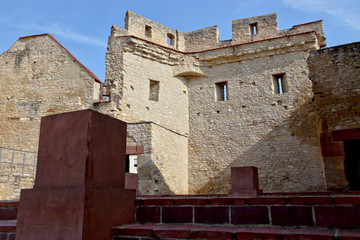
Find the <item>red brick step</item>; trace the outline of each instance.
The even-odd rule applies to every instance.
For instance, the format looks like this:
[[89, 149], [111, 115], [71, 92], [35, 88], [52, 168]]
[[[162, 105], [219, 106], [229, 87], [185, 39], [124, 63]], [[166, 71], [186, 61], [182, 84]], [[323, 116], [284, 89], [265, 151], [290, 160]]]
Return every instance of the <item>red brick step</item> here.
[[113, 228], [113, 240], [139, 239], [239, 239], [244, 240], [261, 239], [284, 240], [298, 240], [302, 239], [313, 240], [338, 240], [342, 239], [353, 240], [360, 239], [360, 232], [356, 231], [323, 229], [307, 228], [288, 228], [266, 227], [255, 227], [233, 226], [205, 225], [180, 225], [158, 224], [132, 224]]
[[0, 221], [0, 239], [3, 240], [13, 240], [15, 239], [16, 225], [16, 221]]

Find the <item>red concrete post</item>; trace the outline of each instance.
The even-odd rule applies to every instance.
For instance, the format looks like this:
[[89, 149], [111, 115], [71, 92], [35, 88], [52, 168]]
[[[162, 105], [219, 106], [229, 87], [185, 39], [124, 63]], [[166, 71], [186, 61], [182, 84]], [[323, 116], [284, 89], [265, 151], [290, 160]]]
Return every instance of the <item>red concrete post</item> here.
[[262, 193], [262, 190], [259, 189], [258, 173], [258, 169], [256, 167], [251, 166], [247, 167], [232, 167], [231, 170], [231, 190], [227, 191], [230, 196], [255, 196], [259, 193]]
[[125, 173], [125, 188], [128, 189], [135, 189], [137, 194], [138, 195], [139, 195], [138, 188], [138, 174], [132, 173]]
[[20, 199], [16, 235], [16, 240], [48, 240], [63, 239], [80, 240], [111, 239], [111, 227], [134, 222], [135, 210], [135, 189], [125, 189], [126, 131], [126, 123], [91, 110], [73, 112], [43, 117], [41, 123], [37, 171], [34, 189], [22, 190]]

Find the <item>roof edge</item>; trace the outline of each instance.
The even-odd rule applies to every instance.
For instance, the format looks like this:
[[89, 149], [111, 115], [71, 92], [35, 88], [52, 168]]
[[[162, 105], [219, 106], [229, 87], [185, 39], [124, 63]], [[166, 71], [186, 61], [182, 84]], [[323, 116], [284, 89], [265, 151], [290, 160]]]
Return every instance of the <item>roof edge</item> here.
[[48, 36], [50, 37], [60, 46], [81, 66], [94, 78], [97, 82], [102, 83], [100, 79], [90, 70], [84, 65], [69, 51], [57, 40], [55, 38], [52, 34], [48, 33], [46, 33], [42, 34], [32, 35], [20, 37], [19, 40], [36, 37], [44, 36]]

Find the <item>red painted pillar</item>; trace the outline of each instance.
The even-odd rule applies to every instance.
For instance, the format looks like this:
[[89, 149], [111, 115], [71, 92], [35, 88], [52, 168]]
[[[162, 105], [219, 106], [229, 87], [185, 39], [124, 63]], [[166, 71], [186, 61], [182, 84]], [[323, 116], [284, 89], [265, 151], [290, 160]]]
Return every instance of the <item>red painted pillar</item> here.
[[34, 189], [22, 190], [20, 199], [16, 235], [16, 240], [47, 240], [64, 239], [73, 240], [82, 239], [86, 240], [111, 239], [111, 227], [134, 222], [135, 210], [134, 204], [136, 191], [132, 189], [125, 189], [126, 129], [126, 123], [91, 110], [73, 112], [43, 117], [41, 123], [37, 171]]

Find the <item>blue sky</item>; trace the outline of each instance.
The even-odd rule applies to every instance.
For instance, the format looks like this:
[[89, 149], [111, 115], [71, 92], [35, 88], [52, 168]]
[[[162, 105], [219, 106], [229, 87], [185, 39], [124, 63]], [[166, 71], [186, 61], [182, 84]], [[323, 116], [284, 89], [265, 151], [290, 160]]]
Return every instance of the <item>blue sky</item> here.
[[19, 37], [44, 33], [50, 33], [77, 58], [103, 81], [105, 77], [105, 56], [108, 36], [112, 25], [124, 26], [124, 18], [127, 10], [131, 11], [156, 21], [171, 28], [186, 32], [192, 31], [209, 26], [218, 25], [221, 40], [231, 39], [231, 21], [237, 19], [277, 12], [279, 25], [279, 29], [289, 28], [294, 25], [323, 19], [325, 32], [328, 47], [343, 44], [360, 41], [360, 0], [354, 0], [210, 0], [205, 1], [193, 0], [110, 0], [94, 1], [86, 0], [64, 0], [60, 1], [46, 0], [0, 0], [1, 13], [0, 18], [0, 54], [8, 49]]

